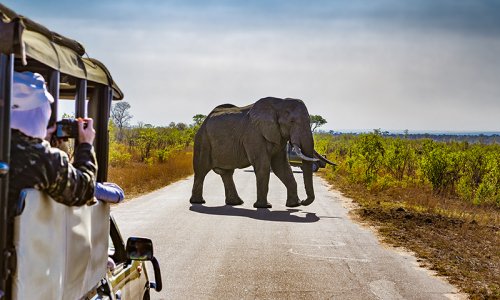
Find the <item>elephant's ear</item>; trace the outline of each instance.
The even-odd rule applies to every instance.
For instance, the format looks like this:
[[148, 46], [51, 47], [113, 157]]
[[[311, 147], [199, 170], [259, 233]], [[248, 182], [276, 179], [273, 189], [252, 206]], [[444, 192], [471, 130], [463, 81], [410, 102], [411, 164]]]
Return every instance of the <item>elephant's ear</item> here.
[[267, 141], [277, 144], [281, 143], [281, 136], [280, 129], [278, 121], [278, 115], [275, 107], [272, 102], [275, 99], [269, 98], [263, 98], [256, 102], [250, 110], [249, 113], [250, 120], [260, 131]]

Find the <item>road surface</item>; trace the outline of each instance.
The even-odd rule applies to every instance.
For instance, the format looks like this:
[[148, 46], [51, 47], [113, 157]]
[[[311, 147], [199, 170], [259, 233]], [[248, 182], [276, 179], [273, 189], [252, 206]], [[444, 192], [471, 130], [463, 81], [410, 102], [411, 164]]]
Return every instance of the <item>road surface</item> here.
[[[285, 207], [286, 190], [276, 176], [272, 175], [268, 200], [274, 205], [271, 209], [254, 209], [252, 205], [256, 198], [255, 176], [251, 168], [235, 171], [235, 182], [240, 195], [245, 202], [241, 207], [224, 206], [224, 190], [221, 178], [212, 172], [206, 177], [204, 189], [205, 205], [190, 205], [189, 200], [193, 177], [185, 179], [152, 193], [113, 207], [112, 212], [120, 226], [124, 238], [133, 235], [153, 238], [155, 254], [160, 263], [163, 277], [163, 291], [159, 293], [152, 291], [152, 299], [439, 299], [460, 298], [455, 288], [418, 267], [415, 258], [380, 244], [373, 232], [350, 220], [346, 206], [348, 201], [319, 177], [314, 178], [316, 201], [308, 207], [290, 208]], [[299, 194], [304, 200], [302, 173], [295, 173], [299, 188]]]

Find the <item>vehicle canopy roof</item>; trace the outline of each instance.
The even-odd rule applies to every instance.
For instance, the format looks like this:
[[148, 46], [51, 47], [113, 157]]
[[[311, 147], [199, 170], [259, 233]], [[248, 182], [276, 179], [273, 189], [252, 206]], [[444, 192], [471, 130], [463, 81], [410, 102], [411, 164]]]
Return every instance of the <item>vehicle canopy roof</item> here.
[[[103, 84], [112, 87], [114, 100], [120, 100], [124, 97], [123, 93], [113, 79], [109, 71], [102, 63], [95, 59], [87, 57], [83, 57], [86, 53], [85, 49], [79, 42], [52, 31], [24, 16], [18, 14], [0, 3], [0, 21], [4, 23], [4, 26], [0, 26], [0, 52], [6, 54], [14, 53], [15, 57], [21, 62], [22, 66], [15, 67], [21, 71], [28, 60], [30, 65], [29, 70], [39, 72], [45, 75], [47, 66], [60, 72], [75, 78], [84, 79], [88, 81], [87, 85], [91, 91], [94, 87], [93, 83]], [[61, 76], [61, 85], [60, 98], [70, 98], [74, 96], [76, 88], [75, 81]]]

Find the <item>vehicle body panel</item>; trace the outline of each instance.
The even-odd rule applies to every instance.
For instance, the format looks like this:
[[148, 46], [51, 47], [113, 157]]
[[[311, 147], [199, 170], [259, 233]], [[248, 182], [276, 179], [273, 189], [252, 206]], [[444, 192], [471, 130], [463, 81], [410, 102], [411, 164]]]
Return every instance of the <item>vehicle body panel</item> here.
[[34, 189], [24, 190], [26, 197], [22, 198], [24, 208], [21, 214], [15, 218], [14, 243], [16, 249], [17, 261], [13, 281], [13, 299], [77, 299], [94, 288], [101, 278], [105, 276], [108, 253], [109, 213], [109, 204], [98, 201], [92, 204], [79, 207], [71, 207], [58, 203], [46, 194]]

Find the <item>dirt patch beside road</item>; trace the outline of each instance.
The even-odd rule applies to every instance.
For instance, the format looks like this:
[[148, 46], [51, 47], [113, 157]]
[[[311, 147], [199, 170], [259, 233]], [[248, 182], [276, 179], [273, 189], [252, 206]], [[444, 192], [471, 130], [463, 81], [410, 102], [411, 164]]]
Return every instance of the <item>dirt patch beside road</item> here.
[[[495, 218], [474, 218], [468, 213], [462, 216], [437, 209], [425, 209], [421, 207], [413, 206], [401, 196], [396, 195], [395, 191], [372, 193], [364, 187], [349, 183], [340, 178], [329, 179], [330, 182], [338, 189], [356, 202], [359, 206], [353, 208], [353, 213], [362, 220], [376, 227], [383, 240], [397, 247], [403, 247], [415, 253], [421, 265], [436, 271], [438, 275], [447, 277], [449, 282], [459, 287], [461, 291], [469, 294], [472, 299], [500, 299], [500, 227]], [[419, 196], [412, 193], [412, 197]], [[423, 193], [422, 197], [429, 197]]]

